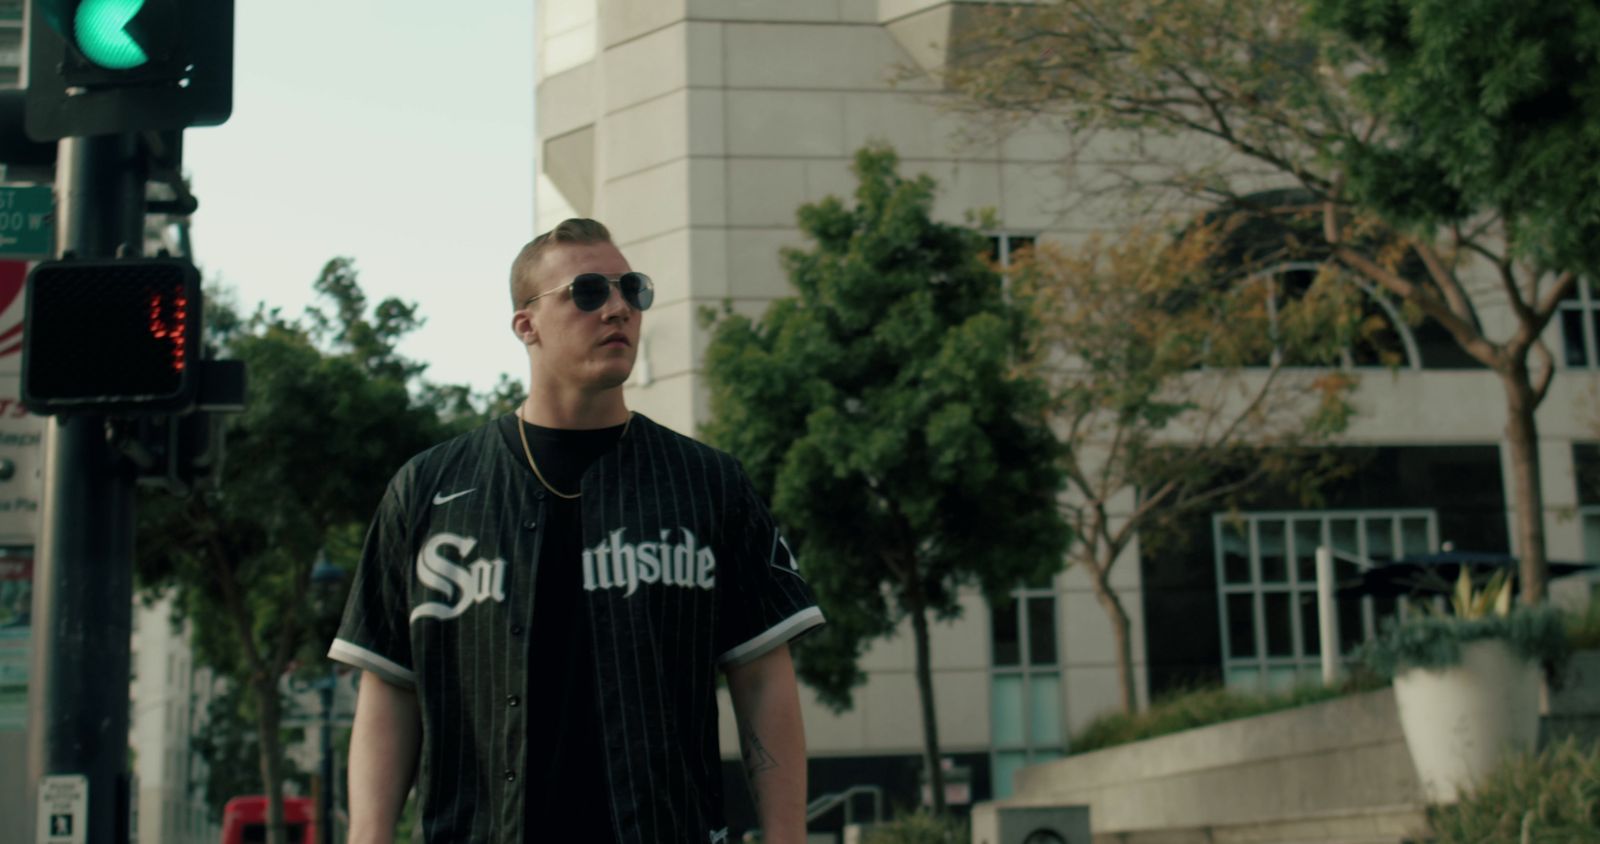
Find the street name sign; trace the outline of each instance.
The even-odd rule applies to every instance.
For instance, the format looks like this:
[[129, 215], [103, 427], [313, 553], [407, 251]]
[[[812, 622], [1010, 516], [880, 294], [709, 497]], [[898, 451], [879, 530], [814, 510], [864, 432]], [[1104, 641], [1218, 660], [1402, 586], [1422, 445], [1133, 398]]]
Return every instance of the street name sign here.
[[53, 188], [48, 185], [0, 185], [0, 256], [47, 258], [52, 256], [55, 224]]

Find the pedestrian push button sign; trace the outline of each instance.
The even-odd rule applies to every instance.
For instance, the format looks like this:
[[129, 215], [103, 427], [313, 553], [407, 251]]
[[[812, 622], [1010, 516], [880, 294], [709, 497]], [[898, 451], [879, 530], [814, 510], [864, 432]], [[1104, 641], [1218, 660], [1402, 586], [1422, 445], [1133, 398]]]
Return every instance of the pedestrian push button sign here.
[[85, 844], [87, 837], [88, 779], [83, 775], [59, 775], [44, 777], [39, 790], [36, 844]]

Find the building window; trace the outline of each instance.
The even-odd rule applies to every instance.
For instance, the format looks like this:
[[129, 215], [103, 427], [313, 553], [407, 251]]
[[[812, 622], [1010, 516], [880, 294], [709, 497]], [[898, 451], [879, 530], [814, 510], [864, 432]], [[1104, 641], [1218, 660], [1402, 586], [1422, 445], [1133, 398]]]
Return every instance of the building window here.
[[991, 743], [994, 798], [1011, 796], [1013, 775], [1024, 766], [1049, 761], [1064, 756], [1065, 738], [1063, 729], [1061, 680], [1058, 647], [1058, 603], [1053, 588], [1048, 584], [1016, 589], [1003, 604], [991, 605]]
[[[1265, 191], [1239, 198], [1216, 209], [1205, 218], [1209, 224], [1223, 223], [1225, 236], [1215, 269], [1221, 279], [1236, 278], [1241, 272], [1252, 282], [1266, 285], [1262, 305], [1267, 311], [1273, 332], [1285, 305], [1303, 298], [1319, 275], [1333, 265], [1332, 257], [1323, 244], [1321, 202], [1303, 189]], [[1280, 357], [1284, 366], [1323, 366], [1463, 369], [1484, 366], [1460, 348], [1448, 331], [1427, 319], [1413, 326], [1391, 293], [1358, 273], [1341, 272], [1337, 280], [1360, 290], [1360, 315], [1341, 347], [1331, 354], [1310, 354], [1277, 350], [1250, 364], [1263, 367]], [[1411, 255], [1396, 270], [1407, 278], [1426, 278], [1426, 270], [1420, 260]], [[1362, 240], [1369, 249], [1383, 249], [1383, 244], [1371, 238], [1388, 236], [1376, 232]]]
[[[1583, 561], [1600, 561], [1600, 445], [1592, 442], [1581, 442], [1572, 444], [1573, 471], [1576, 488], [1581, 534]], [[1595, 599], [1600, 601], [1600, 571], [1591, 571], [1588, 575], [1591, 586], [1595, 591]]]
[[[1600, 505], [1591, 504], [1578, 508], [1581, 521], [1583, 556], [1584, 561], [1600, 561]], [[1590, 578], [1592, 583], [1600, 587], [1600, 575], [1591, 571]]]
[[1558, 307], [1565, 361], [1569, 368], [1594, 368], [1600, 365], [1600, 326], [1600, 299], [1591, 282], [1581, 281]]
[[1036, 235], [1007, 233], [1001, 232], [988, 234], [989, 248], [988, 257], [1003, 269], [1012, 266], [1015, 258], [1022, 250], [1032, 248], [1037, 240]]
[[[1219, 598], [1225, 681], [1228, 687], [1256, 691], [1279, 691], [1320, 680], [1321, 648], [1317, 609], [1315, 549], [1324, 543], [1343, 555], [1380, 563], [1438, 548], [1437, 521], [1434, 510], [1408, 510], [1219, 514], [1213, 517], [1214, 547]], [[1401, 611], [1395, 598], [1341, 596], [1337, 598], [1340, 652], [1346, 660], [1385, 620]], [[1335, 581], [1343, 584], [1358, 577], [1361, 569], [1353, 562], [1335, 557]]]

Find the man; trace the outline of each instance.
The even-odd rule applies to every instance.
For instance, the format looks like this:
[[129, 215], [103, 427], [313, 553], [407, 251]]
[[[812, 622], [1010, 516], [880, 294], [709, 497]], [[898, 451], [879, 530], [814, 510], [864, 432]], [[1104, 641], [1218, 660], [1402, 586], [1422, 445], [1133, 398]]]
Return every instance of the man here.
[[628, 411], [622, 390], [636, 359], [642, 316], [655, 295], [649, 277], [633, 272], [601, 223], [570, 219], [525, 246], [512, 266], [513, 331], [528, 351], [530, 395], [516, 412], [409, 460], [390, 483], [369, 533], [332, 657], [363, 669], [349, 761], [350, 842], [389, 842], [414, 774], [426, 841], [713, 843], [725, 841], [717, 731], [716, 668], [727, 676], [749, 776], [767, 842], [800, 841], [804, 838], [805, 751], [788, 641], [822, 623], [822, 616], [762, 501], [734, 459]]

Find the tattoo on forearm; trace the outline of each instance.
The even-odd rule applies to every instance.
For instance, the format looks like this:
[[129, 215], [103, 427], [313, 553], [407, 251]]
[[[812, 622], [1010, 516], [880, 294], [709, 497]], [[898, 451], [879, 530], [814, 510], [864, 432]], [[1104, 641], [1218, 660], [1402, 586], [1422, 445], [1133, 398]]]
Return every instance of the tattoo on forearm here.
[[751, 730], [743, 730], [741, 734], [741, 742], [743, 754], [743, 761], [748, 775], [753, 778], [757, 773], [777, 768], [778, 763], [761, 743], [757, 735]]

